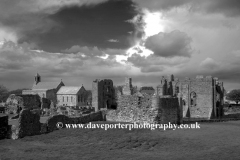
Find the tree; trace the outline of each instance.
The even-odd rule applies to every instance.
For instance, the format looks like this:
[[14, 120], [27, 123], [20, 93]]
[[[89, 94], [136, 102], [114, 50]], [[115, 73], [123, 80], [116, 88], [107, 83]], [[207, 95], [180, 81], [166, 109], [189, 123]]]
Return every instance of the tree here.
[[226, 94], [226, 99], [228, 100], [235, 101], [237, 105], [240, 100], [240, 89], [235, 89], [237, 90], [233, 90]]
[[6, 102], [7, 98], [12, 94], [19, 95], [21, 95], [23, 90], [28, 90], [26, 88], [22, 89], [18, 89], [10, 91], [8, 91], [8, 90], [4, 85], [0, 85], [0, 102]]
[[5, 103], [7, 96], [8, 98], [8, 90], [5, 86], [0, 84], [0, 102], [4, 101]]

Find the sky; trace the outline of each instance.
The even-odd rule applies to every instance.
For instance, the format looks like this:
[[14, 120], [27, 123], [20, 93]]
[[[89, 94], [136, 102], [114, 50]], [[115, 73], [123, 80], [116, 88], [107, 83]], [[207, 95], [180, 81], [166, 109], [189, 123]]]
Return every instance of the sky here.
[[68, 86], [78, 86], [83, 84], [86, 89], [91, 89], [92, 81], [96, 79], [112, 79], [115, 85], [123, 85], [125, 77], [132, 77], [133, 85], [142, 86], [157, 86], [163, 76], [171, 74], [180, 79], [187, 77], [194, 78], [198, 75], [218, 77], [224, 84], [225, 90], [240, 89], [240, 0], [234, 0], [140, 0], [26, 0], [0, 0], [0, 83], [10, 90], [24, 88], [31, 88], [36, 73], [40, 73], [42, 81], [62, 81]]

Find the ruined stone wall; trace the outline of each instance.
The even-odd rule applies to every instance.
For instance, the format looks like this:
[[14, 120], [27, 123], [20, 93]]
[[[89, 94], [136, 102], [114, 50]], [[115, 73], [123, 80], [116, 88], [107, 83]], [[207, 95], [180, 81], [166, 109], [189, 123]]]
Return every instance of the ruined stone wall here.
[[95, 111], [98, 111], [99, 109], [99, 105], [101, 104], [99, 104], [101, 100], [101, 96], [100, 96], [102, 93], [101, 87], [100, 86], [102, 85], [98, 83], [102, 83], [97, 79], [93, 81], [92, 84], [92, 105], [95, 109]]
[[123, 86], [123, 90], [122, 90], [124, 95], [132, 95], [132, 88], [133, 90], [132, 85], [132, 78], [130, 78], [126, 77], [125, 80], [125, 85]]
[[18, 122], [18, 126], [11, 126], [11, 128], [8, 132], [8, 134], [9, 138], [13, 139], [17, 139], [22, 138], [26, 136], [30, 136], [40, 134], [41, 132], [40, 114], [32, 113], [29, 109], [25, 109], [20, 112]]
[[56, 125], [58, 122], [62, 122], [63, 124], [63, 128], [65, 128], [65, 124], [84, 124], [89, 122], [98, 121], [102, 121], [104, 120], [104, 116], [102, 111], [98, 111], [98, 112], [93, 113], [79, 117], [70, 118], [70, 117], [63, 115], [57, 115], [49, 117], [49, 118], [46, 123], [47, 124], [47, 128], [48, 132], [51, 132], [58, 129], [56, 126]]
[[[193, 79], [186, 78], [184, 81], [181, 81], [180, 92], [182, 94], [182, 98], [185, 104], [185, 106], [183, 103], [183, 117], [196, 118], [201, 118], [210, 119], [212, 116], [214, 111], [214, 107], [213, 90], [214, 90], [213, 85], [213, 79], [210, 77], [204, 78], [201, 76], [197, 76], [197, 78]], [[196, 95], [196, 105], [191, 105], [191, 93], [195, 93]]]
[[24, 109], [29, 109], [31, 110], [36, 109], [40, 109], [41, 105], [41, 101], [39, 96], [37, 95], [18, 95], [16, 96], [22, 97], [23, 101], [23, 106], [25, 106], [21, 108]]
[[166, 123], [170, 122], [172, 123], [176, 123], [179, 121], [178, 118], [178, 114], [180, 114], [178, 110], [179, 105], [178, 100], [178, 98], [166, 97], [150, 96], [152, 95], [143, 94], [143, 96], [140, 96], [136, 94], [134, 95], [122, 95], [118, 102], [118, 106], [117, 110], [111, 110], [107, 111], [106, 118], [109, 121], [129, 122], [144, 123]]
[[189, 104], [189, 84], [182, 84], [180, 87], [180, 93], [182, 97], [182, 107], [183, 117], [190, 117]]
[[172, 123], [176, 124], [180, 122], [182, 120], [178, 119], [182, 117], [179, 116], [180, 112], [180, 109], [179, 102], [177, 97], [165, 96], [161, 97], [160, 96], [159, 103], [158, 122], [159, 123], [165, 124], [169, 122]]
[[14, 113], [14, 114], [19, 112], [21, 108], [22, 109], [29, 109], [31, 110], [36, 109], [40, 109], [41, 105], [40, 97], [37, 95], [15, 95], [13, 94], [8, 97], [8, 98], [5, 105], [6, 105], [7, 111], [5, 112], [10, 113]]
[[210, 119], [213, 113], [212, 113], [214, 108], [213, 103], [213, 79], [201, 78], [199, 78], [191, 81], [189, 91], [191, 95], [191, 92], [195, 92], [197, 96], [196, 99], [197, 105], [195, 106], [189, 106], [191, 118], [205, 118]]
[[[2, 128], [1, 126], [8, 126], [8, 128], [7, 133], [4, 132], [5, 136], [3, 138], [7, 137], [13, 139], [17, 139], [22, 138], [26, 136], [31, 136], [35, 135], [48, 133], [58, 129], [56, 124], [59, 122], [63, 122], [63, 128], [65, 128], [65, 124], [83, 124], [94, 121], [104, 121], [104, 113], [101, 111], [93, 113], [79, 117], [70, 118], [70, 117], [63, 115], [56, 115], [49, 117], [46, 123], [40, 123], [40, 118], [39, 114], [34, 113], [29, 110], [22, 110], [19, 115], [18, 124], [17, 126], [13, 125], [9, 127], [7, 123], [8, 123], [8, 119], [6, 116], [3, 118], [0, 117], [0, 120], [4, 120], [5, 121], [0, 121], [0, 129]], [[1, 133], [0, 131], [0, 137], [1, 135], [2, 131]]]
[[22, 97], [17, 96], [13, 94], [11, 95], [10, 95], [6, 101], [5, 105], [6, 107], [6, 114], [11, 114], [11, 113], [15, 114], [19, 112], [20, 111], [20, 107], [23, 106], [23, 101]]

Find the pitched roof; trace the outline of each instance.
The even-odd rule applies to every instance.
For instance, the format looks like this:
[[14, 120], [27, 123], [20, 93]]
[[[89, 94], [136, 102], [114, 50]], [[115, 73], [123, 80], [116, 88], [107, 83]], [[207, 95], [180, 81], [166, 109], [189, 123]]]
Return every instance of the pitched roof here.
[[57, 93], [58, 94], [77, 94], [77, 93], [81, 88], [81, 87], [67, 86], [62, 86]]
[[153, 87], [145, 86], [143, 87], [141, 87], [140, 90], [154, 90], [154, 88]]
[[41, 90], [54, 89], [58, 87], [58, 85], [62, 82], [40, 82], [36, 85], [33, 85], [32, 90], [43, 89]]

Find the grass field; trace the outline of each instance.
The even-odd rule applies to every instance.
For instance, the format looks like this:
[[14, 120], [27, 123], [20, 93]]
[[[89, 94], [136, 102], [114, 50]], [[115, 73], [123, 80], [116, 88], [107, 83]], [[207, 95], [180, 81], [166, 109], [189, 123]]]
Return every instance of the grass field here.
[[240, 121], [231, 121], [229, 122], [203, 123], [200, 124], [201, 129], [188, 129], [168, 130], [164, 131], [159, 129], [153, 131], [145, 129], [136, 129], [130, 131], [126, 129], [110, 129], [106, 131], [101, 129], [62, 129], [47, 134], [28, 137], [24, 137], [23, 139], [15, 140], [5, 139], [0, 141], [0, 159], [54, 159], [58, 160], [63, 159], [95, 159], [99, 160], [104, 159], [145, 159], [149, 160], [154, 159], [203, 159], [201, 160], [210, 159], [222, 160], [229, 159], [240, 159]]

